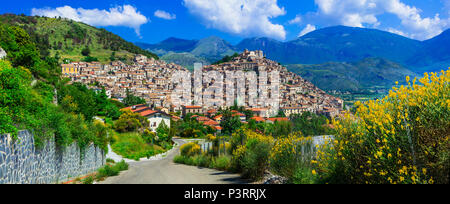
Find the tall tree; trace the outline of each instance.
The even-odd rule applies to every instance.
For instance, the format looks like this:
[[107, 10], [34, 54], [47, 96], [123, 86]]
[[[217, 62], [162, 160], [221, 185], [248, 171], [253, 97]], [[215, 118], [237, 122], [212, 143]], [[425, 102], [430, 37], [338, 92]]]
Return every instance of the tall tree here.
[[126, 97], [123, 101], [124, 105], [130, 107], [128, 106], [132, 106], [140, 104], [146, 104], [146, 103], [145, 99], [143, 99], [139, 97], [135, 96], [127, 89], [126, 92]]

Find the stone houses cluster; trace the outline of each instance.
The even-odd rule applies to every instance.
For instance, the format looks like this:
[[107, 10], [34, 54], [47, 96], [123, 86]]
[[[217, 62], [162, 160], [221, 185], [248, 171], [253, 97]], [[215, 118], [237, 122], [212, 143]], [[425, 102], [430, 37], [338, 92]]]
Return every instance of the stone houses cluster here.
[[[293, 114], [298, 114], [307, 111], [332, 117], [336, 117], [343, 108], [343, 100], [330, 95], [317, 87], [310, 82], [305, 80], [300, 76], [288, 71], [285, 67], [274, 61], [265, 58], [262, 51], [250, 51], [246, 50], [241, 54], [228, 62], [217, 65], [204, 66], [204, 72], [209, 71], [216, 71], [225, 75], [227, 71], [254, 71], [258, 74], [265, 70], [268, 74], [273, 71], [278, 71], [280, 74], [279, 95], [280, 93], [280, 107], [287, 117]], [[249, 99], [252, 95], [258, 93], [249, 91], [248, 79], [246, 82], [246, 94], [245, 103], [247, 107], [256, 109], [262, 117], [269, 117], [278, 113], [271, 111], [271, 107], [249, 107]], [[269, 87], [272, 82], [270, 77], [268, 77], [267, 85]], [[235, 80], [230, 85], [236, 87], [237, 87], [237, 80]], [[257, 86], [261, 86], [261, 81], [259, 81]], [[227, 86], [227, 80], [224, 86]], [[206, 87], [204, 84], [204, 90]], [[270, 93], [264, 93], [267, 95]]]
[[[135, 95], [144, 98], [149, 106], [154, 110], [159, 110], [166, 113], [175, 112], [182, 112], [182, 116], [188, 113], [201, 114], [206, 115], [208, 111], [220, 108], [221, 107], [193, 106], [174, 106], [171, 101], [171, 94], [177, 85], [171, 82], [171, 78], [174, 73], [178, 71], [188, 71], [183, 67], [175, 64], [157, 60], [141, 55], [137, 55], [132, 64], [126, 64], [120, 61], [116, 61], [103, 65], [97, 62], [89, 63], [81, 62], [77, 62], [61, 65], [62, 73], [72, 81], [92, 85], [96, 88], [104, 87], [109, 97], [121, 100], [126, 97], [126, 91], [128, 90]], [[279, 94], [280, 92], [280, 107], [286, 116], [297, 114], [307, 111], [334, 117], [338, 115], [343, 108], [343, 100], [329, 95], [301, 77], [289, 71], [278, 63], [272, 60], [266, 59], [262, 51], [251, 51], [245, 50], [243, 53], [228, 62], [217, 65], [209, 65], [203, 67], [203, 77], [209, 71], [216, 71], [225, 77], [227, 71], [255, 71], [257, 75], [263, 71], [270, 73], [273, 71], [279, 71], [280, 75]], [[252, 107], [248, 105], [249, 98], [258, 96], [257, 91], [250, 90], [249, 84], [245, 84], [245, 106], [255, 112], [258, 117], [267, 118], [276, 114], [273, 112], [272, 107]], [[203, 83], [202, 87], [194, 87], [202, 90], [204, 95], [212, 94], [207, 92], [211, 84]], [[233, 80], [229, 85], [230, 81], [225, 80], [224, 86], [232, 85], [237, 87], [237, 81]], [[268, 87], [272, 82], [270, 76], [266, 83]], [[259, 80], [258, 85], [263, 84]], [[268, 95], [271, 93], [263, 93]]]
[[97, 62], [90, 63], [82, 62], [77, 62], [61, 65], [63, 75], [71, 79], [72, 82], [79, 82], [84, 84], [99, 85], [95, 88], [105, 87], [108, 97], [119, 99], [121, 102], [126, 96], [127, 89], [131, 93], [145, 99], [150, 106], [162, 108], [176, 108], [170, 106], [170, 93], [175, 88], [170, 79], [174, 72], [181, 70], [186, 72], [186, 69], [178, 65], [171, 63], [170, 64], [141, 55], [137, 55], [133, 64], [126, 64], [120, 61], [116, 61], [103, 65]]

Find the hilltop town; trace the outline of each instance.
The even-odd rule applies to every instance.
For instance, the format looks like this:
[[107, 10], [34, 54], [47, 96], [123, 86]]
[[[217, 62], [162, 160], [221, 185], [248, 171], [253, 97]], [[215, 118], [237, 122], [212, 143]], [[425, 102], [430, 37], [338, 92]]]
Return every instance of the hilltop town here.
[[[192, 106], [178, 107], [173, 104], [171, 98], [171, 93], [177, 85], [171, 82], [172, 75], [177, 71], [188, 71], [183, 67], [172, 63], [168, 63], [141, 55], [137, 55], [132, 64], [126, 64], [120, 61], [115, 61], [108, 64], [101, 64], [97, 62], [90, 63], [82, 62], [75, 62], [68, 64], [62, 64], [62, 73], [72, 81], [90, 85], [95, 89], [100, 89], [104, 87], [108, 96], [122, 101], [126, 96], [127, 91], [146, 100], [150, 107], [160, 110], [167, 113], [174, 112], [185, 112], [185, 109], [195, 109], [196, 113], [205, 113], [220, 107]], [[270, 72], [275, 70], [280, 72], [280, 106], [286, 116], [293, 114], [298, 114], [307, 111], [332, 117], [337, 116], [343, 108], [343, 100], [329, 95], [301, 77], [289, 71], [277, 62], [267, 59], [264, 55], [262, 51], [250, 51], [246, 50], [230, 61], [217, 65], [209, 65], [203, 67], [203, 73], [213, 70], [223, 74], [227, 71], [254, 71], [258, 73], [262, 71]], [[252, 108], [260, 117], [270, 117], [269, 107]], [[203, 84], [203, 89], [206, 90], [208, 84]], [[246, 103], [246, 107], [248, 103], [248, 97], [246, 97]], [[249, 92], [248, 87], [246, 91]]]

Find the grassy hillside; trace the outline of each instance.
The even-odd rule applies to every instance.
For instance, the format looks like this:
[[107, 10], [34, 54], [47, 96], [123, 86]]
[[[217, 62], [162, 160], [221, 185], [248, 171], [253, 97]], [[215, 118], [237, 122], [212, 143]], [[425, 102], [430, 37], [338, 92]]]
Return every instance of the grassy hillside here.
[[20, 27], [28, 33], [36, 44], [42, 56], [57, 56], [60, 60], [65, 59], [70, 59], [74, 61], [81, 61], [86, 57], [82, 55], [82, 50], [88, 47], [90, 50], [90, 56], [97, 59], [103, 63], [109, 62], [113, 51], [116, 59], [124, 60], [130, 60], [136, 54], [141, 54], [158, 59], [157, 55], [150, 52], [146, 51], [114, 34], [103, 29], [99, 29], [86, 24], [65, 19], [57, 18], [22, 16], [5, 14], [0, 16], [0, 22]]
[[115, 110], [120, 113], [118, 108], [113, 105], [108, 99], [105, 92], [98, 93], [80, 84], [67, 85], [67, 79], [62, 79], [60, 75], [60, 67], [55, 58], [48, 56], [41, 56], [40, 53], [51, 53], [38, 46], [27, 32], [19, 27], [0, 23], [0, 47], [6, 51], [7, 55], [4, 59], [0, 60], [0, 134], [10, 133], [16, 139], [19, 130], [29, 130], [34, 133], [35, 145], [40, 146], [45, 144], [47, 140], [54, 137], [57, 146], [67, 146], [76, 140], [81, 149], [92, 143], [107, 150], [107, 136], [105, 132], [107, 128], [104, 124], [93, 122], [93, 116], [98, 115], [104, 115], [111, 110]]
[[367, 58], [361, 61], [352, 63], [331, 62], [317, 65], [288, 65], [288, 70], [298, 74], [310, 81], [322, 89], [330, 91], [335, 90], [343, 92], [349, 91], [354, 93], [386, 87], [389, 88], [396, 83], [394, 81], [403, 81], [406, 75], [415, 76], [415, 74], [398, 64], [381, 58]]
[[211, 63], [205, 59], [201, 57], [198, 57], [190, 53], [185, 52], [181, 53], [170, 52], [161, 57], [161, 60], [163, 60], [169, 63], [174, 63], [183, 66], [192, 71], [194, 68], [194, 63], [201, 63], [205, 65], [209, 65]]

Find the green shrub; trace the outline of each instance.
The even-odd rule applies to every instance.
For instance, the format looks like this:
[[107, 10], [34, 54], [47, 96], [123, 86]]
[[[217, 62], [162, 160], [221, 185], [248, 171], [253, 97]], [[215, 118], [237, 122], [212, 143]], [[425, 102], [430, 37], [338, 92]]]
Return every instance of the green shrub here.
[[316, 183], [315, 176], [312, 172], [312, 168], [296, 168], [293, 175], [290, 179], [289, 177], [289, 182], [295, 184], [312, 184]]
[[175, 164], [176, 163], [181, 164], [185, 164], [186, 157], [185, 157], [181, 155], [176, 155], [173, 160]]
[[112, 167], [119, 171], [121, 171], [128, 170], [129, 166], [123, 159], [122, 161], [118, 163], [114, 166]]
[[271, 149], [271, 145], [267, 143], [260, 141], [257, 139], [249, 139], [246, 145], [246, 151], [243, 158], [242, 163], [242, 172], [244, 177], [252, 179], [257, 180], [263, 177], [264, 173], [268, 166], [269, 154]]
[[102, 168], [98, 169], [96, 177], [96, 180], [101, 180], [106, 177], [117, 176], [121, 171], [128, 170], [129, 166], [123, 159], [122, 161], [112, 166], [108, 165], [103, 166]]
[[219, 170], [223, 170], [224, 171], [229, 169], [231, 161], [231, 157], [229, 156], [221, 156], [215, 159], [215, 161], [214, 168]]
[[94, 178], [92, 176], [88, 176], [88, 177], [83, 180], [82, 179], [82, 184], [93, 184], [94, 182]]
[[142, 158], [149, 158], [155, 155], [165, 152], [164, 149], [156, 145], [148, 144], [142, 137], [139, 133], [128, 133], [118, 134], [113, 132], [113, 137], [112, 135], [113, 142], [111, 146], [114, 151], [118, 154], [126, 158], [131, 159], [138, 161]]
[[195, 155], [193, 158], [195, 167], [196, 166], [208, 168], [210, 167], [211, 161], [212, 163], [211, 157], [210, 157], [206, 155], [203, 154], [199, 155]]
[[154, 144], [155, 139], [156, 137], [156, 133], [155, 133], [148, 129], [146, 129], [142, 135], [142, 137], [147, 144]]
[[98, 174], [97, 174], [99, 178], [109, 177], [113, 176], [117, 176], [119, 173], [119, 171], [112, 167], [108, 165], [106, 165], [98, 170]]

